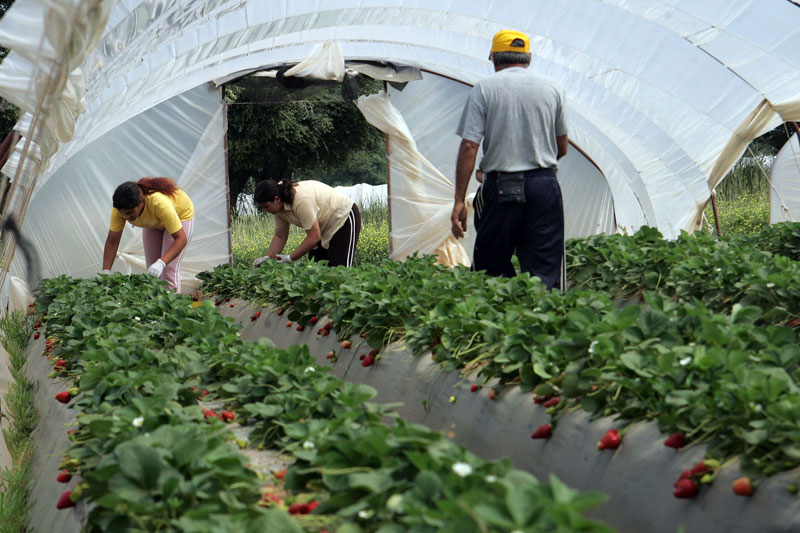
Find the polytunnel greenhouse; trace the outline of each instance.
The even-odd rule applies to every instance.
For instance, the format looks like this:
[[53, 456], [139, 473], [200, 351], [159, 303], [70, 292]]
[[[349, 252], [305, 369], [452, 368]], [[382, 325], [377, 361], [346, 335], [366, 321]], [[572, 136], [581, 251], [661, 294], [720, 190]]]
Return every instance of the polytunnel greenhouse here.
[[[794, 0], [351, 1], [309, 0], [15, 0], [0, 19], [0, 44], [10, 51], [0, 64], [0, 96], [22, 113], [0, 148], [2, 231], [0, 408], [4, 438], [0, 450], [0, 521], [12, 531], [360, 532], [515, 531], [800, 532], [800, 199], [800, 3]], [[389, 255], [383, 260], [346, 269], [304, 260], [251, 267], [233, 256], [226, 87], [244, 80], [274, 84], [289, 94], [300, 82], [341, 88], [342, 98], [385, 138]], [[494, 74], [488, 55], [494, 34], [507, 28], [530, 36], [531, 69], [563, 87], [569, 125], [569, 151], [557, 164], [564, 205], [568, 291], [548, 291], [537, 277], [492, 278], [471, 268], [475, 227], [460, 241], [451, 233], [459, 118], [474, 84]], [[195, 221], [180, 271], [181, 291], [169, 291], [149, 270], [143, 231], [128, 229], [105, 265], [112, 197], [120, 182], [147, 176], [168, 176], [193, 199]], [[713, 235], [699, 231], [717, 190], [754, 140], [781, 126], [788, 138], [767, 169], [770, 227], [750, 235]], [[374, 80], [383, 90], [358, 96], [363, 80]], [[466, 195], [471, 220], [477, 182], [473, 179]]]

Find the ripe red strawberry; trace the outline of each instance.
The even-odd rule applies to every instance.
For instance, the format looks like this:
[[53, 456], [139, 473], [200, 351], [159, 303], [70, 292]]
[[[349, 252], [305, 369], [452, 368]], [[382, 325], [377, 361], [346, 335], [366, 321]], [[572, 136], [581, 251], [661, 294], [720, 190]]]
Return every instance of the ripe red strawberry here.
[[60, 497], [55, 507], [60, 510], [71, 507], [75, 505], [71, 498], [72, 491], [68, 490], [63, 492]]
[[329, 335], [330, 331], [326, 329], [323, 328], [318, 331], [318, 334], [324, 337]]
[[701, 476], [707, 472], [708, 470], [707, 465], [706, 467], [705, 461], [701, 461], [691, 469], [691, 475], [694, 476]]
[[209, 394], [211, 392], [205, 389], [203, 390], [202, 390], [200, 394], [200, 398], [202, 398]]
[[333, 351], [329, 351], [326, 355], [326, 359], [332, 359], [335, 357], [335, 353]]
[[552, 407], [558, 405], [560, 401], [560, 397], [555, 396], [551, 398], [545, 402], [544, 401], [543, 406], [547, 408]]
[[345, 349], [349, 349], [351, 346], [351, 341], [347, 340], [341, 342], [341, 347]]
[[292, 326], [292, 322], [290, 321], [289, 320], [286, 324], [286, 327], [290, 327]]
[[28, 305], [29, 308], [33, 308], [34, 307], [34, 303], [32, 303]]
[[37, 328], [41, 327], [41, 320], [37, 320], [34, 324], [33, 327], [35, 329], [39, 329]]
[[227, 303], [230, 302], [230, 297], [226, 297], [224, 301]]
[[488, 394], [489, 399], [492, 400], [495, 398], [497, 393], [496, 392], [494, 389], [490, 389], [489, 393]]
[[287, 469], [282, 469], [274, 473], [277, 479], [283, 479], [286, 473], [287, 473]]
[[54, 365], [55, 370], [56, 369], [60, 369], [65, 368], [67, 363], [66, 360], [62, 359], [58, 359]]
[[319, 504], [319, 502], [315, 500], [310, 502], [307, 505], [309, 512], [313, 512], [313, 511]]
[[318, 319], [318, 317], [316, 316], [314, 316], [309, 319], [309, 323], [313, 325], [313, 324], [317, 323]]
[[370, 350], [370, 351], [368, 355], [373, 356], [377, 355], [379, 350], [375, 349]]
[[698, 491], [698, 487], [696, 483], [690, 479], [680, 479], [675, 485], [675, 489], [673, 494], [676, 498], [685, 499], [690, 499], [696, 497]]
[[548, 397], [544, 395], [541, 395], [535, 394], [533, 398], [535, 404], [541, 404], [547, 401]]
[[[685, 479], [688, 479], [692, 477], [692, 473], [691, 469], [687, 469], [683, 471], [679, 477], [678, 481]], [[678, 487], [677, 486], [677, 480], [674, 486]]]
[[732, 482], [732, 488], [734, 493], [741, 496], [750, 496], [753, 492], [753, 486], [751, 480], [746, 476], [737, 479]]
[[40, 333], [39, 332], [35, 332], [33, 336], [34, 340], [36, 340], [40, 337]]
[[472, 392], [476, 392], [478, 389], [478, 385], [476, 384], [472, 384], [470, 390]]
[[59, 473], [57, 477], [57, 481], [61, 483], [66, 483], [70, 481], [72, 476], [71, 475], [68, 470], [64, 469], [62, 469]]
[[366, 354], [360, 354], [359, 357], [359, 359], [363, 361], [366, 358]]
[[609, 429], [604, 435], [598, 443], [597, 447], [601, 450], [604, 449], [617, 449], [621, 442], [621, 439], [617, 429]]
[[261, 311], [258, 311], [254, 313], [254, 316], [257, 318], [259, 318], [261, 313], [259, 312]]
[[333, 322], [332, 321], [328, 321], [324, 327], [326, 329], [330, 330], [332, 328], [333, 324]]
[[69, 402], [71, 398], [70, 393], [67, 391], [63, 391], [58, 393], [54, 396], [56, 400], [60, 402], [65, 404]]
[[284, 308], [279, 308], [278, 312], [277, 310], [277, 315], [280, 316], [282, 316], [284, 314], [285, 310]]
[[362, 367], [367, 367], [371, 366], [374, 362], [374, 358], [371, 356], [366, 356], [362, 362]]
[[685, 436], [681, 433], [677, 432], [669, 435], [664, 442], [665, 446], [678, 449], [684, 446], [686, 442]]
[[71, 430], [67, 430], [66, 434], [69, 436], [78, 431], [77, 429], [69, 429]]
[[293, 515], [296, 514], [308, 514], [310, 511], [308, 507], [308, 504], [304, 503], [296, 503], [289, 506], [288, 512]]
[[552, 428], [551, 424], [543, 424], [537, 428], [531, 436], [532, 439], [545, 439], [550, 437], [552, 433]]
[[296, 328], [297, 331], [303, 331], [305, 328], [305, 326], [301, 324], [302, 325], [298, 325]]
[[203, 414], [205, 419], [207, 419], [216, 418], [220, 420], [224, 420], [222, 416], [213, 410], [207, 409], [203, 409]]
[[251, 315], [250, 319], [251, 321], [255, 321], [258, 317], [257, 318], [256, 314], [252, 314], [254, 315]]
[[235, 415], [233, 412], [229, 411], [222, 411], [221, 414], [223, 420], [227, 422], [233, 421], [235, 419]]

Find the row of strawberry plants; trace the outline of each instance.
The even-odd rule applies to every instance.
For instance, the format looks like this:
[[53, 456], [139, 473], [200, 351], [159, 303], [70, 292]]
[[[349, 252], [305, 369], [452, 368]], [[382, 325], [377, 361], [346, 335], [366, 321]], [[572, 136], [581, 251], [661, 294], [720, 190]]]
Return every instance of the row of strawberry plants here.
[[570, 241], [568, 245], [568, 274], [572, 286], [606, 291], [625, 298], [640, 298], [644, 290], [660, 290], [670, 297], [684, 301], [700, 300], [716, 312], [729, 312], [734, 304], [757, 305], [764, 310], [763, 321], [770, 323], [798, 324], [797, 310], [800, 306], [800, 287], [796, 282], [800, 272], [800, 224], [783, 223], [772, 227], [754, 236], [736, 236], [719, 239], [712, 236], [683, 234], [677, 240], [665, 240], [657, 230], [645, 227], [632, 236], [616, 235], [599, 235]]
[[735, 306], [731, 314], [715, 314], [700, 302], [677, 303], [654, 292], [645, 294], [647, 306], [631, 305], [620, 309], [605, 292], [581, 290], [547, 292], [537, 280], [524, 276], [508, 279], [490, 278], [463, 268], [449, 269], [434, 265], [431, 258], [412, 258], [405, 262], [346, 269], [311, 264], [290, 266], [267, 264], [254, 271], [221, 267], [202, 275], [204, 291], [223, 297], [239, 296], [259, 305], [272, 305], [290, 320], [309, 325], [315, 316], [329, 314], [333, 328], [342, 338], [360, 332], [376, 348], [390, 339], [403, 339], [416, 354], [430, 348], [443, 369], [477, 369], [484, 385], [494, 377], [533, 392], [534, 401], [547, 403], [556, 425], [558, 414], [578, 406], [596, 415], [619, 415], [621, 428], [635, 420], [657, 420], [663, 432], [679, 432], [688, 443], [706, 443], [711, 456], [724, 460], [742, 456], [744, 469], [755, 476], [767, 475], [800, 465], [800, 441], [793, 426], [800, 415], [800, 349], [796, 332], [792, 328], [760, 324], [763, 313], [758, 307]]
[[[62, 504], [85, 498], [90, 504], [88, 531], [300, 531], [282, 509], [287, 504], [305, 530], [348, 532], [528, 530], [608, 531], [604, 526], [584, 520], [579, 512], [602, 501], [600, 495], [575, 493], [553, 478], [547, 486], [502, 461], [485, 462], [435, 433], [397, 418], [387, 408], [367, 402], [376, 393], [367, 386], [343, 383], [315, 364], [306, 346], [278, 350], [268, 341], [253, 343], [239, 340], [236, 327], [208, 303], [190, 305], [189, 299], [168, 293], [151, 277], [115, 275], [96, 280], [46, 279], [35, 308], [43, 317], [48, 337], [46, 350], [58, 375], [71, 376], [78, 385], [72, 405], [80, 412], [63, 463], [65, 477], [77, 473], [83, 480]], [[232, 434], [212, 411], [199, 407], [198, 399], [222, 401], [229, 408], [224, 417], [254, 426], [249, 444], [290, 452], [295, 461], [280, 479], [261, 480], [234, 446]], [[391, 427], [381, 423], [386, 415], [394, 418]]]

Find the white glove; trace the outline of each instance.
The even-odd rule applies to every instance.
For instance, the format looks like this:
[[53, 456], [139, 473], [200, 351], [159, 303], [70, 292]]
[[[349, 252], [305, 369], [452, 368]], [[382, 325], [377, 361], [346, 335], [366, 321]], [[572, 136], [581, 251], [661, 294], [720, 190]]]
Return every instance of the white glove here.
[[101, 271], [101, 274], [107, 275], [111, 275], [112, 273], [113, 272], [109, 269], [105, 269]]
[[252, 265], [254, 269], [259, 267], [261, 264], [270, 259], [268, 256], [264, 256], [258, 258], [254, 260]]
[[166, 265], [163, 260], [159, 259], [149, 266], [146, 273], [155, 277], [160, 277]]
[[278, 253], [276, 257], [279, 263], [285, 263], [289, 264], [294, 262], [293, 261], [290, 256], [290, 255], [279, 254]]

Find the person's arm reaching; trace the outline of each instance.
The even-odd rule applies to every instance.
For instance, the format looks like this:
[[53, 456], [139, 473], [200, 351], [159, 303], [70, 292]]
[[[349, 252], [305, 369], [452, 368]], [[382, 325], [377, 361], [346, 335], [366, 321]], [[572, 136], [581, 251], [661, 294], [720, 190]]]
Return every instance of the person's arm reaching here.
[[567, 154], [569, 142], [568, 141], [568, 137], [565, 133], [565, 135], [558, 136], [556, 137], [557, 145], [557, 159], [561, 158]]
[[459, 149], [456, 167], [456, 181], [453, 211], [451, 215], [451, 231], [456, 238], [462, 238], [467, 227], [467, 212], [465, 204], [466, 193], [468, 186], [475, 164], [479, 147], [479, 144], [466, 139], [462, 139]]
[[173, 242], [164, 254], [160, 259], [166, 264], [168, 264], [176, 258], [181, 253], [188, 243], [187, 238], [183, 227], [176, 232], [171, 234], [174, 240]]
[[319, 221], [315, 220], [311, 228], [306, 231], [306, 236], [300, 244], [289, 256], [290, 260], [294, 261], [302, 257], [310, 251], [321, 239], [321, 231], [319, 225]]
[[113, 231], [109, 230], [104, 248], [103, 257], [103, 271], [110, 271], [113, 265], [121, 239], [122, 231]]

